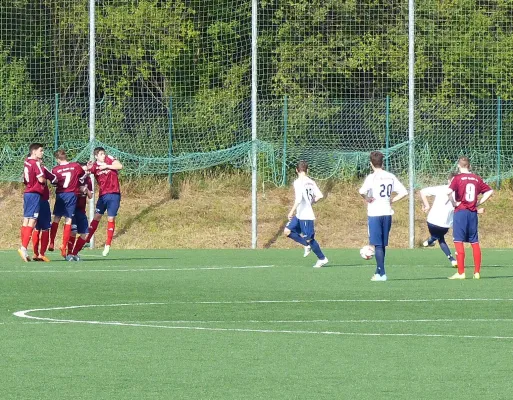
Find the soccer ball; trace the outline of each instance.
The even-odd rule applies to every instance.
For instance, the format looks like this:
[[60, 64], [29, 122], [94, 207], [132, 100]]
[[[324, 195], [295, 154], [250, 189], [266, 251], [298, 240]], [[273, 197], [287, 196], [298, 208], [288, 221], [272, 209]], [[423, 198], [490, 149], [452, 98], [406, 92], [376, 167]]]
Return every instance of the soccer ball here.
[[374, 249], [373, 247], [369, 245], [364, 245], [360, 250], [360, 254], [363, 259], [368, 260], [372, 259], [375, 253]]

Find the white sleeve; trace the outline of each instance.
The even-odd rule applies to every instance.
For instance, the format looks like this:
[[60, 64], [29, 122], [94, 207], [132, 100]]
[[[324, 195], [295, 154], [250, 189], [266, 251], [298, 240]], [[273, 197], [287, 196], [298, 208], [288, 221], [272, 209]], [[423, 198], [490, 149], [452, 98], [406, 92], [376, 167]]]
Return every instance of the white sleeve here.
[[440, 187], [436, 186], [438, 187], [427, 187], [422, 189], [421, 192], [423, 194], [427, 196], [435, 196], [438, 194], [439, 190]]
[[393, 181], [394, 187], [393, 191], [400, 195], [406, 194], [408, 193], [407, 190], [402, 183], [398, 180], [396, 176], [394, 174]]
[[368, 176], [367, 176], [363, 184], [359, 190], [359, 194], [363, 195], [367, 194], [372, 187], [372, 179], [370, 175]]
[[323, 195], [318, 186], [314, 181], [314, 194], [316, 198], [322, 198], [323, 196]]
[[303, 195], [301, 186], [300, 182], [296, 180], [294, 183], [295, 199], [295, 203], [299, 203], [302, 201]]

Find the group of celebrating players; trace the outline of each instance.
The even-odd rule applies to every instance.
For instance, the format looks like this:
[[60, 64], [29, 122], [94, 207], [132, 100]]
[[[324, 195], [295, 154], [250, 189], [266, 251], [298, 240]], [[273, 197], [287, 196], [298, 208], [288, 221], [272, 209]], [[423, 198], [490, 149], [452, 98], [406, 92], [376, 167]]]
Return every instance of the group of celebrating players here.
[[[54, 156], [57, 165], [50, 170], [43, 164], [44, 148], [41, 143], [32, 143], [29, 147], [29, 156], [24, 160], [23, 181], [25, 186], [23, 212], [23, 221], [21, 231], [21, 246], [18, 250], [20, 257], [26, 262], [31, 260], [28, 254], [28, 248], [31, 238], [34, 252], [32, 260], [37, 261], [50, 262], [45, 252], [54, 250], [56, 237], [61, 219], [64, 218], [64, 225], [60, 255], [68, 261], [80, 261], [79, 251], [91, 240], [105, 211], [108, 216], [107, 237], [102, 256], [108, 256], [115, 229], [115, 222], [121, 199], [118, 173], [123, 167], [119, 161], [107, 154], [104, 148], [98, 147], [93, 150], [95, 161], [82, 164], [68, 161], [66, 152], [62, 150], [55, 151]], [[89, 225], [86, 213], [87, 200], [93, 198], [93, 184], [90, 176], [94, 176], [99, 188], [99, 195], [94, 218]], [[55, 201], [53, 214], [50, 210], [50, 192], [47, 181], [55, 187]]]
[[[473, 279], [480, 279], [480, 271], [482, 258], [478, 234], [478, 215], [484, 211], [480, 206], [489, 199], [494, 192], [480, 177], [470, 171], [470, 163], [468, 157], [460, 157], [458, 161], [458, 173], [451, 174], [447, 185], [425, 188], [420, 191], [424, 212], [429, 212], [427, 221], [430, 237], [422, 244], [426, 247], [434, 245], [437, 240], [450, 263], [459, 270], [448, 279], [465, 279], [465, 252], [464, 243], [471, 243], [474, 261]], [[385, 264], [385, 255], [388, 244], [393, 214], [392, 204], [406, 197], [408, 193], [404, 186], [395, 175], [383, 169], [384, 155], [378, 150], [370, 153], [370, 166], [373, 172], [368, 175], [358, 192], [367, 204], [369, 243], [373, 247], [376, 261], [376, 269], [370, 281], [386, 281]], [[315, 182], [307, 176], [308, 164], [304, 161], [300, 161], [295, 169], [299, 177], [294, 181], [295, 199], [288, 216], [289, 221], [284, 230], [284, 235], [304, 246], [304, 258], [313, 251], [318, 259], [313, 268], [323, 267], [328, 261], [315, 238], [314, 222], [315, 218], [312, 205], [324, 197]], [[452, 255], [444, 237], [452, 225], [453, 229], [453, 239], [456, 252], [456, 260]], [[432, 208], [427, 200], [428, 196], [435, 196]]]

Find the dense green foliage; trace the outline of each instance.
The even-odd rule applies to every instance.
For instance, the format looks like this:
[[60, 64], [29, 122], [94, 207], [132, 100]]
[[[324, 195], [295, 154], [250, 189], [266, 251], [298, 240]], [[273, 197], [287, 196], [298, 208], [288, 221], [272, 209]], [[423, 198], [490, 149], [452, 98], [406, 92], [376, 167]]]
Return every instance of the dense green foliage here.
[[[251, 45], [251, 0], [105, 0], [96, 3], [98, 139], [133, 154], [157, 157], [227, 149], [250, 140]], [[389, 141], [392, 146], [407, 141], [408, 49], [408, 2], [404, 0], [260, 0], [258, 10], [258, 63], [259, 137], [274, 146], [272, 158], [281, 159], [284, 96], [288, 98], [289, 149], [292, 155], [302, 153], [308, 145], [335, 151], [364, 151], [385, 145], [385, 98], [390, 95]], [[506, 102], [513, 97], [513, 3], [508, 0], [425, 0], [416, 4], [415, 71], [417, 134], [420, 156], [427, 152], [436, 160], [432, 166], [428, 159], [420, 162], [427, 167], [445, 171], [456, 155], [478, 145], [480, 157], [486, 159], [496, 150], [497, 99], [502, 97], [505, 159], [511, 138], [511, 104]], [[1, 144], [17, 145], [15, 138], [24, 138], [20, 144], [42, 135], [41, 126], [51, 141], [55, 93], [59, 93], [66, 110], [60, 110], [62, 144], [87, 139], [87, 113], [89, 29], [87, 0], [2, 0], [0, 15], [0, 107], [5, 117], [0, 124]], [[491, 165], [486, 172], [490, 176], [497, 166]], [[396, 170], [404, 166], [398, 160]], [[172, 130], [172, 146], [168, 138]]]

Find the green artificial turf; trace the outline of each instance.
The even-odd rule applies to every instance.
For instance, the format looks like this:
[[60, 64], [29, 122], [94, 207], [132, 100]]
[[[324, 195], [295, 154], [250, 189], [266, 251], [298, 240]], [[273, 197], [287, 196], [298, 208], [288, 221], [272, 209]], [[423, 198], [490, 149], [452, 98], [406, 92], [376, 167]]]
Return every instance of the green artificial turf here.
[[[2, 399], [466, 399], [510, 399], [513, 392], [513, 251], [483, 250], [482, 280], [451, 281], [446, 278], [455, 273], [439, 249], [387, 251], [387, 282], [370, 282], [375, 262], [362, 260], [356, 250], [326, 250], [330, 266], [313, 270], [314, 254], [304, 259], [300, 248], [293, 250], [202, 250], [112, 251], [107, 259], [95, 251], [85, 251], [82, 262], [22, 263], [15, 251], [0, 251], [0, 386]], [[472, 278], [472, 266], [467, 267], [467, 278]], [[472, 264], [471, 251], [467, 250], [467, 261]]]

